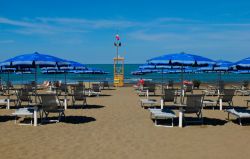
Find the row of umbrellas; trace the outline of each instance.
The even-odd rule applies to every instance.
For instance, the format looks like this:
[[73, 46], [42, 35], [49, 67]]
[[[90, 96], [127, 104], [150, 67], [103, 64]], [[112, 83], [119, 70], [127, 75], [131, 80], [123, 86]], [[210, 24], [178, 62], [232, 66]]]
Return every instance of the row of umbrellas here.
[[41, 54], [37, 52], [34, 53], [30, 54], [25, 54], [14, 57], [6, 60], [0, 63], [0, 67], [1, 71], [7, 71], [8, 73], [8, 83], [9, 81], [9, 72], [13, 72], [17, 70], [27, 70], [27, 68], [36, 70], [35, 71], [35, 83], [37, 83], [37, 70], [38, 68], [51, 67], [56, 67], [64, 72], [65, 76], [65, 85], [66, 83], [66, 73], [68, 73], [68, 71], [73, 69], [74, 70], [93, 70], [88, 68], [87, 69], [86, 65], [81, 64], [77, 62], [71, 61], [70, 61], [53, 56], [45, 54]]
[[[186, 72], [195, 72], [198, 70], [202, 71], [211, 70], [216, 70], [220, 72], [229, 70], [229, 67], [242, 68], [250, 67], [250, 58], [247, 58], [242, 60], [235, 63], [232, 63], [228, 61], [218, 60], [220, 61], [215, 61], [211, 59], [205, 57], [187, 53], [181, 52], [182, 53], [168, 54], [150, 59], [146, 61], [146, 64], [138, 67], [140, 68], [136, 71], [132, 72], [132, 74], [139, 75], [147, 74], [148, 73], [157, 72], [162, 74], [162, 88], [163, 88], [163, 74], [166, 73], [171, 73], [172, 70], [176, 73], [181, 73], [181, 88], [183, 91], [183, 73]], [[163, 93], [163, 89], [162, 89], [162, 93]]]
[[42, 73], [66, 73], [64, 72], [71, 73], [80, 73], [99, 74], [103, 74], [108, 73], [103, 70], [94, 68], [90, 68], [83, 64], [73, 61], [71, 61], [59, 58], [54, 56], [43, 54], [41, 54], [37, 52], [34, 52], [36, 53], [20, 55], [6, 60], [0, 63], [1, 71], [6, 72], [16, 72], [31, 73], [31, 70], [34, 69], [36, 73], [38, 67], [42, 69]]
[[147, 60], [147, 63], [143, 65], [139, 66], [138, 70], [132, 72], [132, 74], [143, 74], [155, 72], [166, 73], [190, 72], [210, 72], [233, 71], [246, 70], [246, 69], [250, 70], [250, 57], [239, 61], [235, 63], [228, 61], [221, 60], [215, 61], [208, 58], [192, 54], [188, 54], [183, 52], [179, 53], [173, 54], [168, 54]]

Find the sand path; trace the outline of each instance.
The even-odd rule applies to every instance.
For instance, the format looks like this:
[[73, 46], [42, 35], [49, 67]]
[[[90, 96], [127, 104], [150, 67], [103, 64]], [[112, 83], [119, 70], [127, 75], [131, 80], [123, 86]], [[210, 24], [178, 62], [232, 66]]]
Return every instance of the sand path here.
[[[177, 127], [171, 128], [155, 127], [149, 116], [149, 111], [142, 109], [139, 105], [139, 98], [131, 87], [126, 87], [115, 90], [102, 91], [108, 96], [103, 96], [95, 98], [88, 98], [89, 107], [82, 109], [68, 109], [66, 112], [67, 119], [63, 122], [43, 125], [36, 127], [15, 125], [12, 120], [6, 121], [1, 120], [0, 125], [0, 158], [86, 158], [90, 159], [103, 158], [113, 159], [122, 158], [126, 159], [143, 158], [149, 159], [156, 158], [158, 159], [165, 158], [250, 158], [250, 140], [249, 136], [250, 132], [250, 126], [244, 126], [242, 127], [234, 123], [225, 121], [226, 113], [216, 110], [204, 110], [204, 116], [212, 123], [204, 126], [188, 126], [182, 129]], [[8, 110], [0, 109], [0, 116], [7, 115], [14, 111]], [[235, 100], [243, 100], [240, 97]]]

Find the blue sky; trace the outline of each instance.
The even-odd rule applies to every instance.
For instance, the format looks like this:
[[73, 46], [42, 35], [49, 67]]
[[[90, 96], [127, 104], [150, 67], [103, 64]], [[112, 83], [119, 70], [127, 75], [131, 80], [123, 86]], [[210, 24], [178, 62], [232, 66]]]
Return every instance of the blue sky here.
[[128, 0], [124, 1], [112, 0], [44, 0], [40, 1], [36, 0], [0, 0], [0, 61], [24, 53], [31, 53], [36, 51], [88, 64], [95, 63], [112, 63], [112, 59], [115, 55], [114, 38], [117, 31], [119, 32], [121, 38], [122, 46], [119, 53], [126, 58], [126, 63], [143, 63], [148, 59], [157, 56], [169, 53], [186, 52], [208, 57], [214, 59], [223, 59], [232, 61], [236, 61], [249, 56], [250, 48], [250, 3], [246, 0], [237, 1], [219, 0], [211, 0], [207, 1], [203, 0], [164, 0], [160, 1], [154, 0]]

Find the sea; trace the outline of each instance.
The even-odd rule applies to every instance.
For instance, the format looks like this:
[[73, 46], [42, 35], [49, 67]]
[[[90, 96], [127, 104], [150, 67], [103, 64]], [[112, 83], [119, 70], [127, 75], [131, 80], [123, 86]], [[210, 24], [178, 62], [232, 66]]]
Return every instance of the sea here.
[[[37, 76], [37, 80], [39, 84], [46, 80], [51, 81], [60, 81], [64, 82], [66, 77], [67, 83], [74, 83], [80, 81], [89, 82], [93, 82], [106, 81], [113, 82], [113, 64], [89, 64], [86, 66], [93, 68], [99, 68], [109, 73], [107, 74], [69, 74], [71, 73], [65, 74], [43, 74], [38, 71]], [[183, 73], [183, 79], [191, 81], [192, 80], [198, 80], [204, 83], [216, 83], [216, 81], [221, 80], [228, 82], [237, 82], [239, 83], [247, 80], [248, 82], [250, 79], [250, 74], [225, 73]], [[176, 82], [181, 82], [181, 74], [179, 73], [166, 74], [156, 73], [141, 75], [132, 75], [131, 72], [137, 70], [140, 64], [125, 64], [124, 69], [124, 83], [135, 83], [141, 78], [158, 83], [165, 82], [172, 80]], [[0, 78], [2, 82], [10, 80], [15, 84], [25, 84], [35, 80], [34, 74], [20, 74], [10, 73], [9, 75], [6, 73], [1, 73]]]

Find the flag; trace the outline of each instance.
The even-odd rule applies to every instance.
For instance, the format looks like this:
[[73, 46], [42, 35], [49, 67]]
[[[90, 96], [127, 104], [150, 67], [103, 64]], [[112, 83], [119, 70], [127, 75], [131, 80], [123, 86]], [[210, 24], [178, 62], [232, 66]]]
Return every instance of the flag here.
[[120, 39], [119, 35], [117, 33], [115, 37], [118, 42]]

